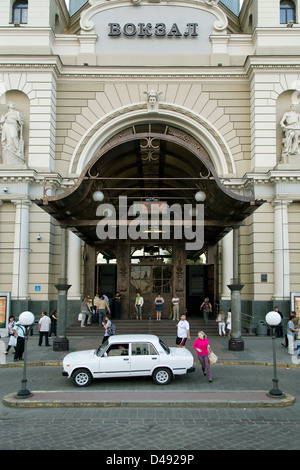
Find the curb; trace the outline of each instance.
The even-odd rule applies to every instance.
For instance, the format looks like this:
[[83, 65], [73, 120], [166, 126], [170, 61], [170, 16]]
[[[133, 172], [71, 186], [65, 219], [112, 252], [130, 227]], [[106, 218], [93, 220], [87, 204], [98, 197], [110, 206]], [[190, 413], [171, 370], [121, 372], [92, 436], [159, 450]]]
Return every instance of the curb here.
[[[247, 361], [226, 361], [218, 360], [218, 362], [211, 366], [218, 365], [243, 366], [262, 366], [273, 367], [273, 362]], [[26, 362], [26, 367], [36, 367], [51, 366], [62, 367], [63, 361], [52, 360], [54, 361], [48, 360], [50, 361], [30, 362]], [[276, 363], [276, 367], [283, 368], [295, 369], [300, 368], [300, 364]], [[0, 368], [23, 367], [24, 362], [20, 362], [16, 363], [12, 363], [0, 364]], [[198, 361], [194, 362], [194, 366], [200, 366]]]
[[218, 407], [225, 408], [281, 407], [292, 406], [295, 401], [295, 397], [287, 394], [279, 398], [273, 398], [269, 396], [267, 391], [254, 391], [190, 392], [131, 392], [110, 392], [107, 399], [107, 393], [95, 391], [91, 392], [73, 391], [75, 392], [53, 391], [32, 391], [32, 396], [25, 399], [17, 397], [15, 393], [4, 396], [2, 402], [7, 407], [25, 408], [66, 407], [179, 407], [185, 406], [199, 408], [214, 408]]

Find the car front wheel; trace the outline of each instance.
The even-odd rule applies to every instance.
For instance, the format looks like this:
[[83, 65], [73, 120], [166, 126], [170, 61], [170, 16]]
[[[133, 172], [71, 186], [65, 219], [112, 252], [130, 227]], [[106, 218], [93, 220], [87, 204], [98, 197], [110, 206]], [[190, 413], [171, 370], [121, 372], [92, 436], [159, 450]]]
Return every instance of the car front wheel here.
[[87, 386], [91, 383], [92, 379], [92, 376], [90, 372], [86, 369], [79, 369], [74, 372], [73, 377], [74, 384], [79, 387], [82, 387]]
[[166, 368], [159, 368], [155, 370], [152, 377], [155, 384], [160, 385], [166, 385], [170, 383], [172, 379], [172, 374], [170, 370]]

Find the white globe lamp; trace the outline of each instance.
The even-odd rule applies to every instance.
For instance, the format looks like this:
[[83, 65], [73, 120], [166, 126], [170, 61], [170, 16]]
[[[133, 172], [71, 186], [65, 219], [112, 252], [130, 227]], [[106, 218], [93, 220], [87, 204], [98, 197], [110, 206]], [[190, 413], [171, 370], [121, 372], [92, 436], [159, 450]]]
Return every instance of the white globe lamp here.
[[[27, 382], [26, 374], [27, 352], [27, 347], [28, 335], [31, 325], [33, 325], [35, 318], [32, 312], [28, 311], [23, 311], [19, 316], [19, 322], [24, 329], [25, 329], [24, 334], [24, 338], [20, 338], [24, 343], [24, 354], [23, 373], [23, 377], [21, 382], [22, 386], [21, 391], [20, 389], [16, 396], [18, 398], [25, 399], [31, 397], [32, 393], [26, 388]], [[17, 347], [18, 349], [18, 342]]]
[[276, 369], [276, 361], [275, 338], [275, 327], [279, 325], [281, 321], [281, 317], [279, 313], [274, 311], [271, 311], [266, 314], [265, 319], [266, 323], [271, 327], [272, 333], [273, 358], [273, 372], [274, 376], [273, 381], [273, 388], [269, 391], [268, 395], [273, 398], [281, 398], [285, 396], [282, 391], [278, 388], [278, 381]]
[[202, 191], [198, 191], [195, 195], [195, 200], [198, 202], [204, 202], [206, 198], [206, 193]]
[[20, 322], [22, 326], [28, 327], [32, 325], [34, 323], [35, 319], [35, 318], [32, 312], [28, 311], [23, 311], [19, 316], [19, 322]]
[[102, 202], [104, 199], [104, 195], [102, 191], [96, 191], [93, 193], [93, 197], [94, 201], [98, 202]]
[[265, 317], [265, 322], [266, 320], [267, 324], [273, 327], [277, 326], [279, 325], [281, 321], [281, 317], [279, 313], [274, 311], [270, 311]]

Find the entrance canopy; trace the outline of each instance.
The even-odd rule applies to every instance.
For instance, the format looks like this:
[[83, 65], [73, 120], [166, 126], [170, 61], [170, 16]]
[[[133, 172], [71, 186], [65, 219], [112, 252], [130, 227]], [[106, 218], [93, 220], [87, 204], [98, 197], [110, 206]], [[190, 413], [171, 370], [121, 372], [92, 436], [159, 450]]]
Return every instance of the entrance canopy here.
[[[109, 141], [93, 156], [73, 187], [60, 194], [48, 195], [45, 190], [43, 200], [37, 201], [38, 205], [54, 217], [59, 224], [67, 227], [90, 245], [100, 241], [96, 231], [97, 225], [103, 216], [96, 216], [98, 205], [104, 203], [114, 207], [118, 219], [119, 213], [120, 197], [126, 197], [128, 208], [135, 202], [144, 203], [148, 210], [160, 203], [166, 203], [169, 207], [176, 203], [182, 207], [186, 204], [196, 205], [195, 195], [200, 191], [205, 194], [204, 207], [204, 244], [214, 245], [233, 227], [243, 224], [243, 221], [261, 205], [262, 201], [255, 200], [250, 187], [247, 195], [238, 194], [226, 188], [226, 181], [222, 181], [215, 172], [213, 164], [206, 150], [192, 137], [181, 130], [161, 124], [141, 124], [126, 129]], [[100, 203], [97, 197], [101, 194], [105, 197]]]

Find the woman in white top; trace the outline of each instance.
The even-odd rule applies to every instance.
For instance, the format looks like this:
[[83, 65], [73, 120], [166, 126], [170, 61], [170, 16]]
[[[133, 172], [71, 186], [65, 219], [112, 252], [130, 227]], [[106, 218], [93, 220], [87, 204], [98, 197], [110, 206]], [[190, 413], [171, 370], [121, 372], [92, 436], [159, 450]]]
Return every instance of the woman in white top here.
[[231, 310], [229, 310], [227, 314], [226, 325], [226, 327], [228, 331], [228, 338], [230, 338], [231, 334]]
[[14, 338], [14, 334], [13, 329], [16, 322], [14, 316], [10, 316], [9, 319], [8, 328], [9, 340], [7, 348], [5, 352], [7, 355], [12, 345], [14, 346], [14, 350], [16, 350], [16, 339]]

